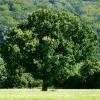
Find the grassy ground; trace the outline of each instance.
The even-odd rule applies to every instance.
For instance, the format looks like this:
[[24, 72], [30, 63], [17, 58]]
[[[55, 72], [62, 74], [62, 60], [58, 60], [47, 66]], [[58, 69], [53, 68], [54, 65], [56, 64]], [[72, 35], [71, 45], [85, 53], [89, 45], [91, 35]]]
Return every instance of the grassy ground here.
[[67, 89], [69, 90], [64, 89], [66, 90], [62, 89], [52, 90], [49, 89], [48, 92], [43, 92], [39, 89], [1, 89], [0, 92], [0, 100], [100, 100], [100, 90], [80, 90], [76, 89], [76, 90], [71, 89], [73, 90]]

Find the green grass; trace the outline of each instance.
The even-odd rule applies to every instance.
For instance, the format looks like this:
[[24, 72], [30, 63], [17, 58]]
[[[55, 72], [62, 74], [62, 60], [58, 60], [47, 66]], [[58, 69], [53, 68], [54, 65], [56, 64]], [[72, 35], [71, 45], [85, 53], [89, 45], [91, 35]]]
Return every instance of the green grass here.
[[100, 90], [97, 90], [93, 89], [95, 90], [88, 89], [90, 90], [85, 90], [79, 89], [81, 90], [75, 89], [77, 90], [73, 89], [72, 90], [70, 89], [66, 90], [68, 89], [63, 90], [65, 89], [56, 89], [52, 90], [54, 89], [49, 89], [48, 92], [43, 92], [39, 89], [1, 89], [0, 92], [0, 100], [100, 100]]

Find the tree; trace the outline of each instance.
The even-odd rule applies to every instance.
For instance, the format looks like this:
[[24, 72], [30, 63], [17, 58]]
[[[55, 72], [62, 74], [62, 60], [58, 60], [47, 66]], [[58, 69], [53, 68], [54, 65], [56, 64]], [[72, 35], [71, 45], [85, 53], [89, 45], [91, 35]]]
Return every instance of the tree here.
[[38, 10], [28, 17], [27, 21], [22, 24], [18, 25], [18, 27], [14, 29], [13, 29], [11, 33], [7, 35], [7, 37], [3, 44], [2, 43], [1, 50], [2, 56], [10, 67], [12, 66], [12, 70], [17, 67], [23, 67], [25, 68], [32, 73], [35, 78], [44, 80], [43, 81], [42, 91], [46, 91], [49, 83], [56, 77], [60, 74], [65, 76], [68, 74], [67, 71], [69, 69], [76, 63], [78, 63], [87, 59], [91, 59], [95, 56], [96, 52], [97, 42], [97, 34], [93, 32], [78, 18], [72, 14], [68, 12], [48, 10], [44, 9], [42, 10]]

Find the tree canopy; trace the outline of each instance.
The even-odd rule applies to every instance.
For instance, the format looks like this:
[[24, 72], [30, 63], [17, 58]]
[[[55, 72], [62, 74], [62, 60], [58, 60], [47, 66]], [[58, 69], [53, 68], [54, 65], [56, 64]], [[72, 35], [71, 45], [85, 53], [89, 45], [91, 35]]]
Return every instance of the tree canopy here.
[[44, 10], [39, 9], [31, 14], [28, 18], [23, 24], [19, 24], [17, 28], [13, 29], [7, 36], [7, 37], [1, 47], [2, 48], [1, 50], [2, 56], [10, 67], [14, 68], [18, 67], [22, 67], [26, 68], [26, 70], [32, 73], [35, 78], [44, 80], [43, 81], [43, 85], [42, 90], [47, 90], [48, 84], [56, 77], [61, 73], [64, 74], [68, 74], [67, 71], [69, 69], [76, 63], [80, 63], [80, 62], [85, 60], [92, 59], [96, 56], [97, 46], [97, 34], [94, 32], [77, 17], [72, 14], [68, 12], [42, 9]]
[[[80, 17], [81, 19], [86, 21], [88, 25], [92, 26], [94, 31], [98, 32], [99, 35], [100, 31], [100, 19], [99, 21], [100, 17], [100, 0], [27, 0], [29, 1], [25, 0], [0, 0], [0, 16], [1, 14], [0, 19], [0, 41], [3, 41], [4, 38], [9, 31], [13, 29], [12, 28], [22, 21], [22, 20], [26, 18], [29, 13], [31, 13], [37, 9], [41, 7], [43, 8], [48, 7], [46, 8], [51, 8], [59, 10], [69, 11]], [[98, 52], [98, 56], [99, 58], [99, 54]], [[99, 46], [100, 48], [100, 43]]]

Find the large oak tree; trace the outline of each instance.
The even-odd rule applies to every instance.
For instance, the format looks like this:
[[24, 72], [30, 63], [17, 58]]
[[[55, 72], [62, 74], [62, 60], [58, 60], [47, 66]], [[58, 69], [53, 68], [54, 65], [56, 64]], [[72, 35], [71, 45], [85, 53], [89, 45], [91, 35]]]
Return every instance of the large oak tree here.
[[2, 56], [10, 67], [13, 69], [17, 67], [23, 67], [25, 68], [32, 73], [35, 78], [42, 79], [43, 83], [42, 90], [47, 90], [48, 85], [57, 75], [62, 73], [63, 74], [68, 75], [67, 70], [76, 63], [89, 59], [91, 59], [95, 56], [96, 52], [97, 44], [97, 34], [91, 31], [91, 29], [86, 26], [81, 20], [72, 14], [68, 12], [58, 11], [49, 10], [43, 9], [44, 10], [39, 10], [35, 11], [32, 15], [30, 15], [25, 23], [18, 25], [18, 27], [12, 30], [12, 31], [7, 37], [2, 45]]

